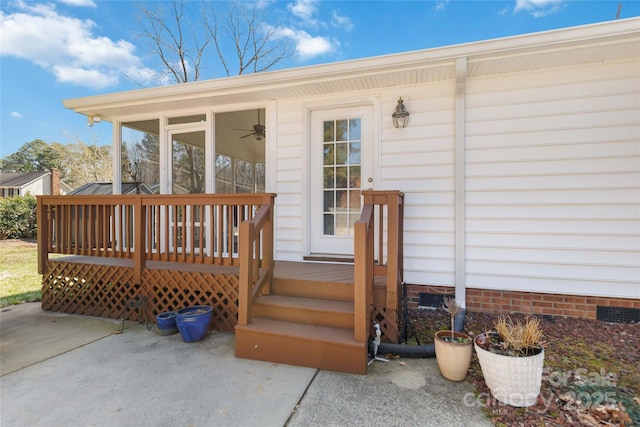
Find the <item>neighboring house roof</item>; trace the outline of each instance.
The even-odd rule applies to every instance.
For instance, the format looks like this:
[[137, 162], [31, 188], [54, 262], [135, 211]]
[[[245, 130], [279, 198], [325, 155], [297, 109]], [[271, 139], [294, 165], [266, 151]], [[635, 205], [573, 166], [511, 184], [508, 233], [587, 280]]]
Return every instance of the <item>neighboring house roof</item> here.
[[21, 188], [36, 181], [41, 178], [50, 174], [50, 172], [47, 171], [43, 172], [24, 172], [14, 173], [0, 172], [0, 187], [7, 188]]
[[[68, 193], [68, 195], [111, 195], [113, 192], [113, 184], [109, 182], [104, 183], [88, 183]], [[137, 189], [139, 188], [139, 194], [153, 194], [149, 187], [143, 183], [138, 183], [131, 182], [127, 183], [122, 183], [121, 194], [136, 194], [138, 193]]]
[[640, 41], [640, 18], [629, 18], [600, 23], [490, 40], [341, 62], [259, 73], [130, 91], [63, 100], [64, 106], [84, 115], [99, 114], [103, 120], [111, 121], [115, 118], [145, 112], [150, 115], [156, 112], [184, 109], [204, 108], [209, 106], [271, 99], [300, 98], [307, 96], [332, 95], [355, 91], [369, 90], [450, 80], [455, 80], [458, 72], [458, 60], [467, 61], [466, 77], [470, 78], [541, 69], [573, 66], [603, 61], [623, 60], [637, 57]]

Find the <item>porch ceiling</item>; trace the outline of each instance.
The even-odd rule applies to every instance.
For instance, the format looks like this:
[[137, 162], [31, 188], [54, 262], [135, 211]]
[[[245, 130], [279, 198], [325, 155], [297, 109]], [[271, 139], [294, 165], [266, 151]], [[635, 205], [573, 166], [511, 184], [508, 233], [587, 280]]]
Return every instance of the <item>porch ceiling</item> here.
[[640, 17], [585, 26], [399, 54], [343, 62], [247, 75], [89, 97], [63, 100], [65, 107], [86, 115], [99, 114], [105, 120], [137, 114], [150, 114], [183, 109], [210, 109], [214, 106], [247, 103], [263, 103], [267, 100], [319, 96], [418, 84], [455, 79], [455, 62], [457, 58], [467, 57], [469, 78], [539, 69], [571, 66], [596, 62], [623, 60], [639, 57], [640, 51]]

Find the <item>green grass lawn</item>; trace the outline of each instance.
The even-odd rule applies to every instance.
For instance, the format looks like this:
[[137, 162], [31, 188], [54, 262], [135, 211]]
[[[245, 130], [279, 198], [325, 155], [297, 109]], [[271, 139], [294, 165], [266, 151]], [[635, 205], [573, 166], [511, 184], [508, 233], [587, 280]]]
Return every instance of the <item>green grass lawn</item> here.
[[37, 250], [36, 243], [32, 241], [16, 240], [0, 240], [0, 307], [26, 302], [37, 301], [41, 299], [42, 276], [37, 273]]

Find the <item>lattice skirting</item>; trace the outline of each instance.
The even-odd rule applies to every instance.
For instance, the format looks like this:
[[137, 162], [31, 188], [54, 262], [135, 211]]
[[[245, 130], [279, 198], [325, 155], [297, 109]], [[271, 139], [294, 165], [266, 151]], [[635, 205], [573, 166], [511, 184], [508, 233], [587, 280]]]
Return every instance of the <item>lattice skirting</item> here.
[[[42, 308], [46, 310], [74, 314], [140, 321], [155, 322], [155, 316], [161, 312], [172, 311], [195, 305], [209, 305], [215, 307], [211, 328], [232, 332], [237, 323], [239, 278], [233, 274], [218, 274], [203, 272], [146, 269], [143, 272], [141, 285], [133, 285], [133, 268], [78, 263], [48, 262], [49, 273], [43, 276], [42, 299]], [[146, 303], [144, 309], [134, 305], [138, 299]]]
[[[149, 269], [143, 271], [141, 285], [133, 284], [133, 268], [123, 267], [49, 261], [48, 266], [49, 274], [43, 275], [42, 306], [44, 310], [136, 321], [144, 320], [155, 323], [155, 316], [160, 313], [197, 305], [210, 305], [215, 309], [211, 327], [218, 330], [233, 332], [237, 323], [239, 282], [236, 274], [223, 274], [210, 272]], [[371, 316], [380, 324], [383, 341], [397, 343], [399, 336], [399, 324], [398, 311], [375, 305]], [[141, 299], [145, 304], [144, 309], [132, 308], [131, 302]]]
[[42, 308], [46, 310], [74, 314], [132, 320], [139, 321], [139, 310], [127, 310], [127, 301], [132, 300], [140, 296], [141, 287], [133, 284], [133, 270], [129, 268], [88, 264], [56, 262], [48, 262], [48, 274], [43, 275], [42, 298]]
[[397, 344], [399, 336], [399, 327], [398, 310], [392, 310], [382, 307], [374, 306], [373, 311], [372, 318], [379, 323], [382, 334], [381, 340], [383, 341]]
[[196, 305], [209, 305], [214, 308], [213, 313], [212, 328], [223, 331], [233, 332], [237, 323], [238, 305], [238, 293], [239, 285], [237, 276], [233, 274], [217, 274], [205, 272], [178, 271], [172, 270], [152, 270], [148, 269], [143, 272], [142, 281], [149, 299], [149, 308], [154, 315], [162, 312], [173, 311], [183, 308]]

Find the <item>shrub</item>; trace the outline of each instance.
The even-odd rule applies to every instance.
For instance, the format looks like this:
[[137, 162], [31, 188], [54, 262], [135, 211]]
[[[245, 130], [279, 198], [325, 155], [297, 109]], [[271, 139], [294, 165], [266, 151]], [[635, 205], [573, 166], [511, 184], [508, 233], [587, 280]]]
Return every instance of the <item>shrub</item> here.
[[25, 196], [19, 196], [0, 199], [0, 239], [35, 238], [37, 231], [36, 208], [37, 203], [35, 197], [27, 195]]

